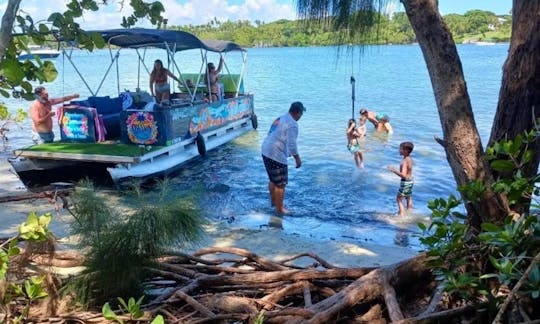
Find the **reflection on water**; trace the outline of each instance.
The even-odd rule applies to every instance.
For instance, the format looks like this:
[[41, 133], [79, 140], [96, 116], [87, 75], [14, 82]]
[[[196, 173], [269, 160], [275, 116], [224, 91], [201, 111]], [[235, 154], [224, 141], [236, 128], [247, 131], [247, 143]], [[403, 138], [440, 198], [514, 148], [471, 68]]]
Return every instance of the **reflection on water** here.
[[271, 228], [279, 229], [283, 229], [283, 216], [279, 216], [271, 215], [269, 218], [268, 226]]

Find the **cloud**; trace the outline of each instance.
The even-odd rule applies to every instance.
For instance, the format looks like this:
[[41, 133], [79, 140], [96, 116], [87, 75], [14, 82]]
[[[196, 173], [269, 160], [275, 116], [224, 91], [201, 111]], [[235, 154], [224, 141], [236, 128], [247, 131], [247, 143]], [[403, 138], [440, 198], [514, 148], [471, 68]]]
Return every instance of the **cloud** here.
[[246, 0], [240, 4], [230, 4], [226, 1], [220, 0], [214, 0], [204, 1], [192, 0], [185, 3], [181, 4], [173, 0], [163, 0], [162, 2], [166, 9], [164, 16], [169, 20], [168, 25], [198, 25], [205, 24], [211, 21], [215, 18], [220, 21], [229, 21], [248, 20], [252, 22], [256, 20], [265, 22], [269, 22], [281, 19], [295, 19], [296, 15], [295, 11], [291, 4], [281, 4], [274, 0]]
[[[224, 0], [161, 0], [166, 10], [163, 16], [168, 19], [168, 25], [199, 25], [208, 23], [215, 18], [220, 21], [235, 21], [242, 20], [270, 22], [282, 19], [297, 19], [293, 1], [275, 0], [244, 0], [240, 1]], [[124, 8], [121, 8], [118, 1], [110, 1], [108, 5], [100, 7], [99, 12], [85, 12], [82, 19], [77, 20], [84, 29], [120, 28], [122, 16], [128, 16], [132, 11], [128, 0], [123, 0], [125, 4]], [[21, 11], [33, 17], [34, 21], [45, 20], [53, 12], [65, 12], [66, 1], [62, 0], [48, 0], [45, 11], [42, 0], [22, 0], [20, 7]], [[5, 12], [7, 0], [0, 0], [0, 12]], [[148, 22], [144, 21], [139, 23], [138, 27], [150, 27]]]

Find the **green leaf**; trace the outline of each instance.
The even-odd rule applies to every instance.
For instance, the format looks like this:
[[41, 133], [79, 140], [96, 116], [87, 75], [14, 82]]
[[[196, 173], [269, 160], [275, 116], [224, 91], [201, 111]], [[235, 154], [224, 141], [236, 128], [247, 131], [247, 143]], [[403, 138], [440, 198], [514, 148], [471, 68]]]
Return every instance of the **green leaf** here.
[[420, 230], [425, 231], [427, 227], [426, 226], [426, 225], [420, 222], [418, 222], [417, 225], [420, 229]]
[[141, 305], [143, 300], [145, 297], [144, 295], [140, 297], [137, 301], [137, 305]]
[[102, 308], [102, 313], [105, 319], [110, 320], [117, 320], [117, 316], [112, 310], [108, 302], [104, 304]]
[[55, 67], [53, 62], [51, 61], [45, 61], [42, 68], [41, 69], [41, 73], [45, 82], [52, 82], [57, 79], [58, 73], [58, 72]]
[[53, 23], [54, 26], [60, 26], [63, 24], [64, 20], [64, 18], [60, 13], [56, 12], [49, 16], [47, 20], [52, 23]]
[[482, 222], [481, 227], [483, 230], [483, 231], [492, 232], [496, 232], [500, 231], [500, 228], [496, 225], [492, 223], [483, 223]]
[[128, 301], [128, 310], [130, 313], [135, 309], [133, 308], [137, 306], [134, 298], [132, 297], [130, 297]]
[[530, 162], [534, 156], [534, 152], [531, 150], [527, 150], [524, 154], [522, 158], [522, 163], [524, 164]]
[[496, 274], [485, 274], [481, 276], [480, 275], [480, 279], [498, 278], [498, 275]]
[[106, 45], [105, 41], [102, 36], [98, 33], [95, 32], [90, 34], [91, 39], [97, 48], [102, 48]]
[[118, 297], [117, 300], [118, 300], [121, 307], [121, 310], [125, 312], [129, 312], [129, 308], [124, 299], [120, 297]]
[[47, 25], [45, 24], [39, 24], [39, 27], [38, 28], [40, 33], [44, 34], [48, 34], [49, 33], [49, 29]]
[[164, 319], [162, 315], [158, 315], [152, 320], [151, 324], [163, 324], [165, 323]]
[[510, 141], [510, 147], [508, 153], [512, 155], [517, 155], [521, 149], [521, 147], [523, 143], [523, 137], [519, 134], [517, 134], [513, 141]]
[[30, 300], [33, 300], [45, 297], [48, 295], [45, 291], [43, 291], [41, 284], [42, 284], [43, 278], [32, 277], [28, 280], [25, 280], [24, 285], [25, 292], [27, 296]]
[[514, 170], [515, 166], [513, 162], [506, 160], [496, 160], [492, 162], [491, 161], [491, 166], [494, 170], [499, 171], [510, 171]]
[[31, 212], [28, 216], [26, 222], [22, 223], [19, 227], [19, 235], [22, 239], [27, 240], [41, 242], [48, 240], [49, 233], [48, 226], [52, 218], [52, 214], [48, 213], [39, 217], [37, 215], [35, 212]]
[[10, 82], [18, 85], [19, 84], [21, 83], [25, 75], [24, 71], [22, 70], [21, 66], [18, 61], [14, 60], [4, 60], [2, 63], [2, 73], [5, 78]]

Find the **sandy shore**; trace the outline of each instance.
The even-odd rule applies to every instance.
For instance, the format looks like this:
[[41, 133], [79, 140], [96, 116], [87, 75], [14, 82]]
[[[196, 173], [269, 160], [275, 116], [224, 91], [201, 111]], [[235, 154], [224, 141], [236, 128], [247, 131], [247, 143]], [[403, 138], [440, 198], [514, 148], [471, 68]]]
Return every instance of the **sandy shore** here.
[[[390, 264], [414, 256], [418, 252], [411, 247], [395, 245], [391, 242], [380, 244], [373, 240], [361, 239], [339, 233], [328, 233], [324, 236], [308, 235], [301, 228], [302, 221], [286, 218], [281, 219], [270, 215], [255, 215], [254, 220], [247, 224], [234, 222], [230, 224], [224, 221], [214, 221], [205, 227], [205, 236], [197, 245], [190, 248], [188, 252], [194, 251], [200, 248], [216, 246], [221, 247], [234, 247], [243, 248], [266, 258], [277, 261], [303, 253], [313, 253], [335, 266], [346, 267], [375, 266]], [[50, 228], [61, 241], [66, 239], [68, 231], [66, 223], [71, 217], [67, 211], [61, 208], [60, 203], [52, 204], [46, 199], [34, 199], [21, 201], [1, 203], [1, 215], [0, 236], [5, 237], [15, 234], [19, 224], [23, 222], [30, 211], [35, 211], [39, 214], [50, 213], [54, 216]], [[0, 198], [28, 192], [12, 171], [4, 156], [0, 162]], [[298, 265], [305, 265], [313, 263], [313, 258], [303, 258], [294, 263]]]

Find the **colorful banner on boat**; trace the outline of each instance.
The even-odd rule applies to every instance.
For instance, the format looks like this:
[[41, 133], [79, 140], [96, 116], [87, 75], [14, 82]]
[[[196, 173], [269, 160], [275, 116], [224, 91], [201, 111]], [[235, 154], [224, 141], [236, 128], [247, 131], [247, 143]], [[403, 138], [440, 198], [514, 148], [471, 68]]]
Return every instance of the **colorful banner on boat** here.
[[61, 141], [70, 142], [96, 142], [95, 122], [94, 117], [95, 112], [94, 110], [81, 107], [60, 107], [58, 110]]
[[230, 122], [238, 120], [250, 114], [253, 107], [252, 97], [250, 96], [243, 97], [227, 100], [218, 105], [208, 105], [200, 109], [198, 114], [192, 117], [189, 130], [191, 134], [196, 134], [215, 127], [221, 126]]
[[138, 144], [150, 145], [156, 143], [158, 139], [158, 124], [151, 112], [143, 111], [136, 111], [138, 112], [133, 112], [127, 116], [126, 122], [126, 129], [128, 138], [131, 143]]

